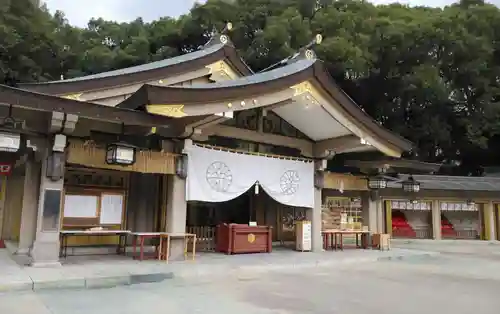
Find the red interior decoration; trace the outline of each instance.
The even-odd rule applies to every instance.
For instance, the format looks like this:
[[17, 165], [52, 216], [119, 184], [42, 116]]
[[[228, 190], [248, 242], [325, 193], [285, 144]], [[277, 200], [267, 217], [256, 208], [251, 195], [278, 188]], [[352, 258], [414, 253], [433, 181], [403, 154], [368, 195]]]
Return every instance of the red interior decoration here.
[[449, 220], [443, 215], [441, 215], [441, 231], [442, 237], [455, 237], [457, 236], [456, 231], [455, 231], [453, 226]]
[[416, 233], [408, 222], [404, 214], [400, 211], [395, 211], [393, 212], [392, 223], [392, 232], [394, 237], [415, 238], [416, 238]]

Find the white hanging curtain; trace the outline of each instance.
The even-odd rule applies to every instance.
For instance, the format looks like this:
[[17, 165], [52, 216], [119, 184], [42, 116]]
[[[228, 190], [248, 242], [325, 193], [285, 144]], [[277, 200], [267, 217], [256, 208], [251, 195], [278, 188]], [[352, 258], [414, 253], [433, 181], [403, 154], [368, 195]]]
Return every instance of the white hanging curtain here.
[[314, 163], [305, 161], [289, 160], [222, 151], [192, 145], [187, 151], [188, 157], [187, 201], [223, 202], [233, 199], [244, 193], [256, 183], [271, 197], [282, 204], [299, 207], [314, 207]]

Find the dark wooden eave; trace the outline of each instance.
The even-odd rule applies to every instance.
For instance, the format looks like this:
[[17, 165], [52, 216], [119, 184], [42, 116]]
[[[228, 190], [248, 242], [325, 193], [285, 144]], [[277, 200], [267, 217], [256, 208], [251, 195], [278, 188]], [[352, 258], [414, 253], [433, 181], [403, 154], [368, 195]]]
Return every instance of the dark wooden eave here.
[[324, 90], [333, 101], [339, 104], [340, 108], [346, 115], [351, 117], [378, 137], [387, 141], [402, 151], [410, 151], [414, 145], [409, 141], [385, 128], [366, 113], [335, 83], [321, 61], [315, 60], [300, 60], [277, 69], [233, 80], [209, 84], [203, 84], [181, 87], [144, 85], [129, 98], [121, 103], [116, 107], [135, 109], [150, 104], [182, 104], [186, 106], [214, 102], [222, 102], [255, 97], [255, 95], [270, 93], [285, 89], [305, 81], [310, 81], [317, 86], [319, 90]]
[[366, 173], [374, 171], [378, 169], [384, 168], [388, 171], [400, 172], [402, 171], [411, 171], [415, 173], [433, 173], [437, 172], [441, 168], [442, 164], [436, 163], [431, 163], [414, 160], [400, 159], [383, 159], [379, 160], [346, 160], [343, 165], [353, 167], [360, 169], [362, 172]]
[[[442, 190], [461, 191], [466, 193], [461, 195], [465, 198], [469, 198], [471, 195], [466, 192], [494, 192], [496, 196], [500, 190], [500, 178], [494, 177], [480, 177], [458, 176], [427, 175], [411, 175], [415, 180], [420, 183], [421, 190]], [[392, 188], [401, 189], [401, 182], [408, 179], [409, 175], [407, 174], [401, 174], [393, 181], [388, 181], [388, 188]]]
[[145, 83], [152, 80], [169, 78], [184, 73], [190, 72], [204, 67], [220, 60], [226, 60], [242, 77], [253, 73], [238, 55], [234, 47], [230, 44], [215, 43], [202, 50], [196, 51], [191, 53], [168, 59], [134, 67], [65, 80], [39, 83], [33, 83], [19, 84], [20, 88], [32, 91], [55, 95], [64, 95], [88, 91], [105, 89], [117, 86], [122, 86], [139, 83]]
[[169, 127], [174, 119], [164, 116], [154, 115], [144, 112], [134, 110], [112, 107], [91, 103], [68, 99], [50, 95], [32, 92], [3, 85], [0, 85], [0, 104], [37, 111], [50, 112], [62, 112], [75, 115], [92, 120], [96, 120], [117, 123], [124, 123], [129, 125], [133, 125], [151, 127]]

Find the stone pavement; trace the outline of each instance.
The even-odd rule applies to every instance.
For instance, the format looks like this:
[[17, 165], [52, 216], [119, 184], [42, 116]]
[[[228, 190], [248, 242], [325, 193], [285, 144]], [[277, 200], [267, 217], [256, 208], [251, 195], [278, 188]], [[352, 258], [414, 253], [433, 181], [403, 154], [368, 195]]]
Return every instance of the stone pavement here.
[[[241, 314], [381, 314], [393, 313], [402, 314], [442, 313], [465, 314], [498, 314], [500, 307], [498, 292], [500, 288], [500, 279], [484, 279], [492, 268], [500, 269], [500, 262], [496, 260], [458, 256], [438, 256], [414, 256], [409, 259], [383, 259], [377, 262], [344, 263], [331, 267], [297, 268], [254, 274], [248, 277], [234, 276], [213, 276], [207, 281], [204, 276], [177, 278], [159, 283], [123, 286], [109, 289], [63, 290], [45, 290], [0, 294], [0, 313], [17, 314], [109, 314], [165, 314], [193, 314], [197, 313], [210, 314], [236, 313]], [[479, 268], [477, 276], [463, 273], [472, 268]], [[454, 272], [442, 272], [451, 267]]]
[[496, 255], [500, 257], [500, 241], [491, 241], [469, 240], [438, 240], [416, 239], [393, 239], [391, 242], [393, 248], [399, 248], [419, 250], [434, 252], [438, 252], [446, 254], [471, 254], [476, 256], [481, 255]]
[[207, 277], [234, 275], [245, 277], [264, 272], [276, 272], [321, 267], [331, 267], [346, 264], [369, 262], [387, 259], [400, 259], [431, 255], [436, 253], [415, 250], [396, 249], [384, 252], [371, 250], [349, 250], [334, 252], [311, 253], [307, 252], [302, 253], [286, 250], [276, 250], [270, 254], [235, 255], [229, 256], [215, 253], [199, 254], [195, 261], [172, 262], [168, 264], [164, 262], [154, 260], [139, 262], [128, 257], [106, 256], [68, 257], [63, 266], [55, 268], [36, 268], [24, 266], [14, 262], [6, 250], [0, 250], [0, 291], [19, 291], [49, 289], [88, 288], [112, 287], [137, 283], [144, 283], [159, 282], [173, 277], [178, 278]]

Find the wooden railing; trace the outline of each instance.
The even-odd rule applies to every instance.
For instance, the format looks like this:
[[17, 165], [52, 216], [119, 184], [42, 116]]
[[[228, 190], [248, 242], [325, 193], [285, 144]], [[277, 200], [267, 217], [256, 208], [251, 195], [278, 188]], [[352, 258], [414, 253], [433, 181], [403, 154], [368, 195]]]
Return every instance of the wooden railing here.
[[447, 234], [442, 233], [442, 238], [445, 239], [460, 239], [469, 240], [478, 239], [480, 238], [478, 230], [468, 229], [455, 229], [454, 228], [453, 233]]
[[413, 227], [410, 232], [409, 230], [408, 233], [404, 228], [403, 230], [399, 229], [393, 229], [392, 232], [392, 237], [395, 238], [404, 238], [425, 239], [431, 239], [432, 237], [432, 227]]
[[215, 251], [215, 233], [216, 227], [208, 226], [187, 226], [186, 229], [186, 233], [196, 234], [197, 243], [196, 241], [196, 251], [203, 252], [211, 252]]

